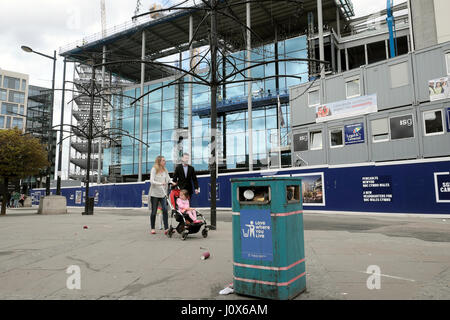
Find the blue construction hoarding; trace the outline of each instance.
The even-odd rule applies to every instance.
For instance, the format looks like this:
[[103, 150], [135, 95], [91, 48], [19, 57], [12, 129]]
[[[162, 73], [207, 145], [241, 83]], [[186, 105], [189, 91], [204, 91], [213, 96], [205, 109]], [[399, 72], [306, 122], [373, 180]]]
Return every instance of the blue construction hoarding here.
[[[300, 168], [284, 169], [276, 171], [258, 171], [250, 173], [236, 173], [219, 175], [218, 180], [217, 208], [232, 208], [230, 179], [235, 178], [255, 177], [275, 175], [294, 176], [301, 176], [303, 181], [303, 210], [326, 211], [341, 211], [366, 212], [450, 214], [450, 159], [446, 158], [441, 161], [431, 160], [418, 160], [384, 163], [369, 163], [356, 165], [338, 166], [317, 166], [304, 169]], [[102, 207], [114, 207], [123, 208], [148, 206], [145, 200], [150, 186], [149, 181], [140, 183], [95, 185], [90, 186], [90, 196], [95, 198], [95, 206]], [[191, 206], [201, 208], [210, 206], [209, 185], [209, 176], [199, 176], [200, 194], [193, 197]], [[84, 188], [62, 188], [62, 193], [67, 199], [68, 206], [84, 206], [85, 201]], [[30, 191], [34, 205], [39, 204], [39, 200], [45, 193], [45, 189], [34, 189]]]

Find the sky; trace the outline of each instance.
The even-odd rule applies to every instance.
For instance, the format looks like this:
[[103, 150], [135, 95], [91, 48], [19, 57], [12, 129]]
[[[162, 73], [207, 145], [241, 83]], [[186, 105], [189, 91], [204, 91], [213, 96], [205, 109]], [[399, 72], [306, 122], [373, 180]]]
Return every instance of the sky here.
[[[55, 49], [59, 55], [59, 48], [101, 31], [101, 13], [100, 0], [0, 0], [0, 12], [2, 13], [0, 21], [0, 68], [7, 70], [28, 74], [31, 85], [51, 87], [52, 73], [52, 60], [40, 56], [33, 53], [26, 53], [19, 48], [23, 45], [29, 46], [34, 50], [52, 56]], [[133, 0], [105, 0], [106, 12], [106, 23], [108, 28], [130, 21], [135, 11], [137, 2]], [[355, 17], [366, 15], [386, 8], [386, 0], [353, 0]], [[61, 112], [61, 91], [56, 91], [55, 98], [53, 125], [60, 124]], [[63, 68], [62, 57], [57, 56], [55, 88], [62, 89]], [[141, 0], [141, 12], [149, 8], [151, 4], [157, 2], [166, 7], [175, 3], [179, 3], [179, 0]], [[68, 138], [63, 145], [62, 174], [63, 179], [67, 179], [68, 157]], [[66, 105], [64, 112], [64, 123], [70, 124], [70, 105]], [[68, 63], [66, 71], [66, 80], [72, 80], [73, 72], [73, 66]], [[394, 5], [404, 2], [406, 0], [395, 0]], [[70, 95], [66, 94], [66, 102], [71, 99]]]

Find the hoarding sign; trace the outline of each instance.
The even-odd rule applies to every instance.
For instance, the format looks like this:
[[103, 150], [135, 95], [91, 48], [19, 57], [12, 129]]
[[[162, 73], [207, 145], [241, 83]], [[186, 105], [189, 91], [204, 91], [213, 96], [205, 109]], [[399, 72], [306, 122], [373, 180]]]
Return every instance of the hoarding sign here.
[[75, 203], [77, 204], [81, 204], [82, 200], [82, 191], [80, 190], [81, 191], [76, 191]]
[[240, 213], [241, 245], [241, 251], [242, 259], [246, 259], [262, 261], [273, 261], [272, 233], [270, 209], [262, 209], [258, 210], [254, 209], [242, 209]]
[[324, 179], [324, 175], [323, 171], [318, 173], [311, 173], [293, 174], [289, 176], [296, 177], [300, 177], [302, 180], [302, 201], [303, 205], [312, 206], [325, 206], [325, 196]]
[[[219, 201], [220, 201], [220, 183], [217, 183], [216, 186], [216, 200]], [[211, 185], [212, 184], [208, 183], [208, 201], [211, 201]]]
[[395, 117], [390, 118], [391, 139], [393, 140], [398, 139], [410, 138], [414, 137], [413, 116], [411, 115], [407, 115], [403, 116]]
[[303, 151], [307, 151], [308, 149], [308, 133], [301, 133], [299, 134], [294, 134], [293, 136], [294, 148], [294, 152]]
[[447, 128], [447, 132], [450, 132], [450, 108], [447, 108], [446, 111], [446, 118]]
[[356, 123], [358, 124], [347, 125], [344, 127], [345, 139], [345, 144], [348, 145], [353, 144], [364, 143], [365, 139], [364, 132], [364, 124], [362, 123]]
[[445, 99], [450, 97], [450, 87], [449, 78], [447, 77], [442, 77], [442, 78], [431, 80], [429, 82], [429, 87], [430, 101], [433, 101]]
[[318, 106], [316, 108], [316, 121], [317, 123], [361, 115], [377, 112], [377, 98], [376, 94], [372, 94], [374, 95], [363, 96], [341, 101]]
[[362, 177], [363, 199], [364, 202], [393, 202], [392, 183], [392, 176], [371, 176], [369, 177]]
[[450, 172], [437, 172], [439, 173], [434, 173], [435, 179], [435, 184], [436, 202], [439, 203], [450, 203]]

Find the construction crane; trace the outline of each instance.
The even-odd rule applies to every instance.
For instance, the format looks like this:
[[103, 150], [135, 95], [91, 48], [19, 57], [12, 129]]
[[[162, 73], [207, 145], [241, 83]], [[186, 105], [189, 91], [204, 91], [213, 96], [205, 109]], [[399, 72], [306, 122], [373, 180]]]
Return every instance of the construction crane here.
[[393, 0], [387, 0], [387, 21], [389, 32], [390, 53], [391, 58], [393, 58], [397, 56], [397, 42], [396, 35], [395, 20], [393, 14]]
[[105, 4], [105, 0], [100, 0], [101, 10], [101, 19], [102, 33], [102, 37], [105, 38], [106, 36], [106, 13]]
[[141, 1], [139, 0], [137, 0], [136, 7], [134, 14], [134, 16], [137, 16], [139, 14], [141, 5]]

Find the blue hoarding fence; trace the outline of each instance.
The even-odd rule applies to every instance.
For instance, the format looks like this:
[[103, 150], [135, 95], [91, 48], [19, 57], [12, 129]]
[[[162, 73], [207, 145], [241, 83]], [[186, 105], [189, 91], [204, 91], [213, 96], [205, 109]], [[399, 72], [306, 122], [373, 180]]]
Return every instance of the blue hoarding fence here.
[[[285, 169], [274, 171], [264, 171], [245, 173], [222, 174], [217, 177], [217, 208], [231, 208], [231, 184], [230, 179], [235, 178], [257, 177], [274, 175], [295, 176], [303, 177], [303, 210], [369, 212], [450, 214], [450, 158], [444, 158], [440, 160], [416, 160], [386, 163], [381, 164], [369, 163], [343, 167], [326, 165], [321, 166]], [[90, 187], [90, 196], [95, 198], [95, 207], [139, 208], [147, 206], [146, 198], [150, 185], [149, 181], [140, 183], [95, 185]], [[200, 194], [194, 195], [191, 201], [191, 206], [199, 208], [206, 208], [210, 207], [209, 185], [210, 181], [209, 176], [199, 176]], [[68, 206], [84, 206], [85, 200], [84, 188], [61, 188], [62, 195], [66, 196]], [[40, 198], [45, 195], [45, 189], [34, 189], [30, 191], [34, 205], [39, 204]]]

